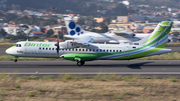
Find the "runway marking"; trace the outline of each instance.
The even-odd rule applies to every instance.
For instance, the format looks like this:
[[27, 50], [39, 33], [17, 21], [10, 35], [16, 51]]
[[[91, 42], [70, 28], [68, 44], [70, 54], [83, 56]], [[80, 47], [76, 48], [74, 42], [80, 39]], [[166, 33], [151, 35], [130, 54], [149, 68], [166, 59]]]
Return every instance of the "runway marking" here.
[[123, 74], [121, 75], [125, 74], [123, 75], [128, 74], [180, 74], [180, 72], [109, 72], [111, 73], [107, 72], [100, 73], [98, 72], [92, 72], [86, 73], [78, 72], [76, 73], [72, 72], [62, 73], [56, 72], [58, 73], [53, 73], [43, 72], [41, 73], [37, 72], [39, 73], [33, 72], [29, 73], [0, 73], [1, 74], [10, 74], [8, 75], [17, 74], [21, 74], [19, 75], [23, 74], [21, 75], [25, 74], [28, 75], [29, 74], [30, 75], [35, 74], [33, 75], [38, 74], [50, 75], [61, 74], [79, 74], [84, 75], [99, 74]]

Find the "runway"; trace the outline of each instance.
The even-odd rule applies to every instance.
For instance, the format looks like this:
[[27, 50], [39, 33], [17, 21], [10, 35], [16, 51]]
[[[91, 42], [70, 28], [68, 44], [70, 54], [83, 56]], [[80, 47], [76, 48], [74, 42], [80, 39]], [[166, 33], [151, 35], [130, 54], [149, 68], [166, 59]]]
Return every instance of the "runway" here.
[[48, 75], [53, 74], [51, 75], [66, 74], [76, 74], [93, 75], [101, 73], [102, 74], [124, 74], [128, 75], [135, 74], [144, 74], [151, 75], [155, 74], [164, 75], [179, 75], [180, 73], [180, 60], [140, 60], [120, 61], [116, 61], [100, 60], [96, 61], [86, 62], [84, 66], [78, 67], [75, 62], [63, 60], [64, 61], [19, 61], [16, 63], [15, 63], [12, 61], [0, 61], [0, 71], [1, 73], [5, 72], [8, 74], [28, 74], [26, 75], [35, 74], [41, 74]]

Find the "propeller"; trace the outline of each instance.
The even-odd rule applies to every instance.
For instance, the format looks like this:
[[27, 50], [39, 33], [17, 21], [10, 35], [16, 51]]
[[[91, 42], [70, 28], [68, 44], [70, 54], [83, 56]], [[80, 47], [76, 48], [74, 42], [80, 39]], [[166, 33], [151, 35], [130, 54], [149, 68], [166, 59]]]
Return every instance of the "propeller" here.
[[54, 45], [57, 46], [57, 54], [59, 57], [59, 48], [60, 50], [59, 43], [59, 32], [57, 35], [57, 43]]

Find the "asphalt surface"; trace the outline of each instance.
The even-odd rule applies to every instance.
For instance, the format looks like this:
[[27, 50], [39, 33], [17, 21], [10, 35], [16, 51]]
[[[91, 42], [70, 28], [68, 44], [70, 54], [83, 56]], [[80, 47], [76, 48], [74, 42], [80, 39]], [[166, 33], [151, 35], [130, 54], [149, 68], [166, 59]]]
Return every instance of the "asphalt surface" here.
[[63, 60], [64, 61], [19, 61], [16, 63], [15, 63], [12, 61], [0, 61], [0, 71], [1, 73], [4, 72], [11, 74], [15, 73], [22, 74], [47, 74], [45, 75], [52, 74], [90, 74], [97, 74], [101, 72], [103, 74], [149, 74], [164, 74], [168, 75], [169, 74], [175, 75], [180, 75], [180, 60], [138, 60], [122, 61], [118, 61], [100, 60], [96, 61], [86, 62], [84, 66], [78, 67], [75, 62]]

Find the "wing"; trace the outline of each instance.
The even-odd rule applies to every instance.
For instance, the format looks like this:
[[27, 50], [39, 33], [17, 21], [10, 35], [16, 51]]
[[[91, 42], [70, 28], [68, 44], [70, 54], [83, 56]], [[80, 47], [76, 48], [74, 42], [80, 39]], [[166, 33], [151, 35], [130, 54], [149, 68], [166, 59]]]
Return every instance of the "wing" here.
[[80, 46], [81, 47], [89, 45], [89, 43], [93, 43], [94, 39], [94, 37], [92, 36], [85, 36], [81, 38], [76, 40], [74, 40], [69, 42], [75, 46]]
[[136, 35], [132, 32], [130, 32], [125, 30], [125, 31], [118, 32], [114, 32], [117, 36], [128, 37], [134, 37]]

